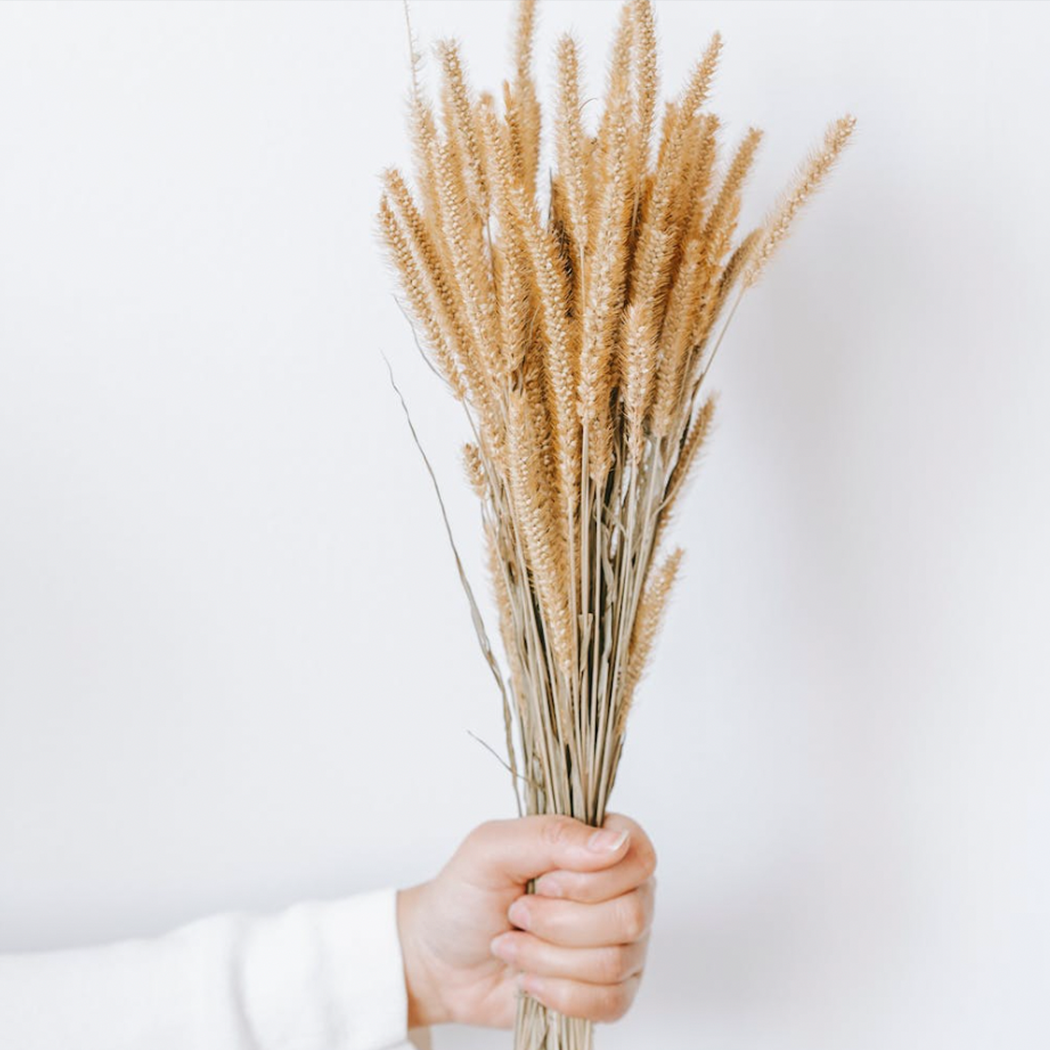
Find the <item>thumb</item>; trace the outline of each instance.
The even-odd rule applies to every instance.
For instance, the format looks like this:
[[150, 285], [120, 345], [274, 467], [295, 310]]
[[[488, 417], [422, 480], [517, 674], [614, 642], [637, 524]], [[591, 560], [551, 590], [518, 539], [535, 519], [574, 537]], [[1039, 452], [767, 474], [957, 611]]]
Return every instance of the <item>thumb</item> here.
[[482, 876], [497, 882], [521, 884], [550, 870], [563, 869], [585, 872], [602, 870], [620, 861], [626, 855], [629, 830], [608, 828], [597, 829], [571, 817], [555, 815], [533, 815], [514, 819], [490, 821], [478, 826], [466, 839], [460, 851]]

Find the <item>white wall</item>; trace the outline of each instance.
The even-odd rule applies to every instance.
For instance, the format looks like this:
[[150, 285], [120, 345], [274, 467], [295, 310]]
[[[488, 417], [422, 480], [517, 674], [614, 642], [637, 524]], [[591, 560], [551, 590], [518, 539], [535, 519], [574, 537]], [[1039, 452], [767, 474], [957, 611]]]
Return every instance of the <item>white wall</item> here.
[[[153, 933], [220, 908], [258, 909], [427, 877], [476, 821], [513, 812], [507, 776], [466, 730], [500, 745], [499, 707], [477, 651], [429, 486], [385, 376], [380, 350], [390, 355], [443, 481], [461, 543], [481, 590], [475, 511], [456, 464], [460, 419], [414, 351], [371, 230], [380, 168], [407, 159], [402, 123], [407, 75], [400, 4], [37, 4], [0, 4], [0, 951], [21, 951]], [[645, 985], [631, 1017], [600, 1035], [599, 1048], [712, 1046], [725, 1050], [1040, 1047], [1050, 1044], [1048, 666], [1050, 477], [1047, 142], [1047, 5], [663, 3], [658, 4], [665, 73], [675, 86], [716, 27], [727, 41], [713, 105], [735, 138], [751, 120], [768, 130], [745, 218], [757, 218], [829, 119], [849, 109], [860, 119], [855, 143], [760, 287], [741, 307], [712, 377], [722, 396], [718, 431], [678, 529], [689, 566], [632, 727], [615, 804], [647, 825], [660, 851], [659, 912]], [[496, 86], [506, 64], [507, 3], [415, 2], [419, 37], [462, 36], [477, 83]], [[573, 25], [585, 40], [596, 89], [616, 9], [611, 3], [548, 3], [542, 14], [541, 71], [548, 75], [554, 34]], [[510, 1046], [505, 1035], [443, 1031], [438, 1047]]]

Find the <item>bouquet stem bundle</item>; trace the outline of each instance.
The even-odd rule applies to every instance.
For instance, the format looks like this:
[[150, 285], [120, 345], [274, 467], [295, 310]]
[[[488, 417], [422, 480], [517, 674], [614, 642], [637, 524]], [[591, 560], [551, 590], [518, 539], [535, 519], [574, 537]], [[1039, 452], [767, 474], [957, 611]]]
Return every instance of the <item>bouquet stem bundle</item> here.
[[[445, 41], [437, 47], [442, 82], [437, 110], [412, 80], [411, 132], [416, 168], [416, 193], [397, 169], [385, 172], [379, 225], [429, 361], [465, 408], [473, 438], [463, 449], [466, 474], [478, 495], [509, 678], [499, 668], [471, 596], [476, 629], [503, 697], [508, 755], [520, 812], [565, 814], [600, 826], [620, 763], [628, 715], [681, 562], [682, 550], [662, 551], [665, 532], [711, 428], [715, 402], [704, 381], [734, 309], [784, 239], [799, 209], [825, 179], [855, 126], [850, 115], [833, 122], [763, 223], [738, 237], [742, 192], [762, 135], [750, 127], [727, 159], [721, 157], [719, 119], [704, 110], [722, 45], [716, 32], [678, 96], [657, 115], [658, 78], [654, 16], [649, 0], [626, 0], [615, 35], [602, 110], [593, 129], [585, 125], [579, 47], [570, 35], [558, 42], [552, 171], [540, 176], [540, 108], [531, 69], [536, 4], [527, 0], [518, 5], [513, 77], [504, 83], [501, 102], [469, 89], [457, 43]], [[580, 1050], [591, 1045], [590, 1023], [560, 1016], [525, 996], [518, 1005], [517, 1050]]]

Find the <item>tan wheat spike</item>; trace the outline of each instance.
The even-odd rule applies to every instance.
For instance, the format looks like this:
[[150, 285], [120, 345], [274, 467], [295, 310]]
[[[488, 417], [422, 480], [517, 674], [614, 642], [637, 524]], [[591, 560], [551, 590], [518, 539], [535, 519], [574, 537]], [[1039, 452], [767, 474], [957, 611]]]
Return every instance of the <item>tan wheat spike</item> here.
[[552, 169], [550, 175], [548, 215], [548, 224], [556, 238], [561, 256], [563, 265], [570, 274], [572, 270], [571, 252], [567, 230], [569, 223], [566, 194], [562, 177]]
[[634, 265], [632, 269], [630, 299], [632, 304], [638, 304], [644, 308], [646, 325], [658, 328], [666, 308], [667, 297], [677, 245], [673, 229], [661, 225], [654, 228], [646, 228], [636, 248]]
[[418, 94], [418, 88], [415, 88], [411, 104], [410, 133], [417, 186], [422, 200], [422, 209], [428, 223], [437, 222], [439, 207], [436, 196], [436, 187], [433, 169], [433, 160], [437, 138], [437, 130], [432, 107]]
[[676, 194], [671, 219], [678, 236], [677, 250], [680, 258], [690, 239], [703, 236], [703, 226], [711, 208], [710, 195], [718, 152], [718, 134], [721, 129], [721, 120], [714, 114], [704, 114], [694, 118], [684, 151], [678, 178], [680, 188]]
[[621, 9], [609, 63], [602, 112], [596, 134], [588, 151], [588, 169], [589, 207], [588, 230], [590, 239], [587, 246], [590, 251], [584, 262], [583, 280], [588, 288], [594, 280], [591, 272], [596, 260], [600, 261], [602, 250], [602, 217], [607, 213], [608, 189], [614, 178], [622, 178], [625, 187], [630, 185], [636, 155], [630, 73], [631, 45], [633, 34], [633, 16], [630, 3], [625, 3]]
[[667, 436], [673, 423], [671, 412], [677, 388], [689, 348], [689, 334], [695, 317], [700, 308], [704, 285], [704, 245], [698, 240], [693, 240], [687, 247], [686, 255], [678, 267], [658, 339], [659, 354], [654, 364], [655, 374], [652, 393], [652, 428], [660, 436]]
[[751, 256], [743, 277], [744, 287], [751, 287], [756, 283], [772, 255], [787, 235], [798, 212], [819, 188], [850, 139], [856, 124], [856, 117], [846, 115], [833, 122], [826, 130], [822, 144], [813, 151], [802, 165], [796, 178], [765, 225], [765, 235]]
[[634, 0], [634, 30], [633, 34], [636, 108], [640, 151], [639, 170], [647, 171], [659, 84], [656, 29], [651, 0]]
[[674, 520], [676, 505], [686, 489], [699, 461], [702, 450], [711, 431], [718, 394], [712, 393], [705, 400], [699, 409], [690, 417], [687, 411], [683, 422], [677, 458], [668, 478], [659, 506], [659, 512], [652, 542], [653, 550], [658, 549], [665, 533]]
[[638, 257], [636, 267], [643, 272], [651, 263], [652, 246], [651, 239], [655, 231], [670, 228], [669, 218], [683, 155], [684, 134], [675, 133], [661, 145], [661, 159], [642, 216], [642, 227], [639, 237]]
[[751, 167], [763, 134], [761, 130], [751, 126], [740, 143], [727, 170], [714, 205], [708, 217], [702, 237], [706, 242], [716, 242], [722, 235], [723, 224], [727, 221], [732, 209], [732, 202], [739, 199], [744, 184]]
[[706, 102], [710, 92], [710, 85], [716, 71], [723, 42], [720, 34], [715, 31], [706, 50], [694, 70], [678, 104], [679, 119], [688, 121]]
[[665, 310], [676, 257], [679, 251], [679, 231], [676, 213], [686, 208], [693, 190], [682, 177], [691, 157], [688, 148], [689, 133], [685, 133], [666, 146], [662, 164], [655, 176], [649, 179], [641, 208], [638, 234], [632, 264], [631, 301], [646, 301], [649, 305], [648, 323], [658, 327]]
[[449, 136], [455, 138], [459, 153], [463, 159], [465, 182], [468, 196], [478, 214], [482, 216], [486, 213], [488, 205], [488, 190], [481, 150], [480, 134], [476, 119], [476, 114], [465, 79], [458, 44], [453, 41], [443, 41], [438, 43], [438, 54], [444, 78], [444, 86], [447, 93], [447, 121]]
[[510, 82], [504, 81], [502, 87], [504, 107], [504, 120], [507, 134], [509, 155], [512, 162], [516, 180], [519, 185], [524, 186], [525, 182], [523, 134], [521, 109]]
[[551, 413], [551, 397], [549, 377], [543, 356], [535, 346], [526, 359], [520, 375], [515, 378], [515, 392], [524, 399], [529, 443], [519, 445], [525, 450], [528, 461], [529, 478], [535, 505], [539, 509], [547, 542], [553, 549], [553, 564], [559, 568], [563, 560], [563, 546], [558, 535], [562, 530], [562, 506], [559, 501], [559, 476], [554, 419]]
[[440, 226], [431, 227], [441, 238], [450, 290], [455, 302], [457, 316], [463, 318], [463, 343], [457, 349], [472, 403], [475, 407], [481, 424], [479, 436], [485, 449], [497, 463], [502, 462], [506, 431], [498, 380], [502, 372], [502, 362], [496, 333], [495, 312], [490, 282], [492, 278], [484, 263], [484, 257], [477, 241], [478, 231], [468, 217], [461, 175], [453, 165], [453, 148], [448, 142], [435, 144], [436, 158], [434, 166], [441, 220]]
[[430, 292], [434, 297], [433, 316], [441, 326], [449, 347], [461, 363], [470, 349], [470, 337], [465, 326], [464, 307], [455, 290], [455, 283], [433, 234], [433, 228], [428, 225], [413, 201], [411, 193], [397, 169], [388, 169], [384, 174], [383, 180], [390, 200], [396, 209], [412, 247], [421, 264]]
[[662, 360], [654, 410], [654, 430], [662, 436], [672, 433], [681, 408], [692, 396], [692, 378], [696, 369], [696, 363], [706, 344], [707, 337], [721, 303], [719, 293], [722, 274], [722, 260], [729, 251], [731, 238], [740, 206], [740, 197], [732, 197], [711, 239], [698, 241], [702, 253], [697, 267], [694, 290], [690, 297], [689, 307], [682, 320], [682, 326], [675, 334], [666, 361]]
[[608, 155], [614, 123], [624, 114], [632, 131], [635, 127], [633, 119], [634, 109], [631, 87], [631, 63], [634, 32], [634, 12], [632, 3], [625, 3], [621, 8], [608, 69], [603, 111], [597, 136], [599, 150]]
[[713, 294], [716, 275], [712, 274], [705, 263], [701, 262], [698, 268], [700, 285], [692, 295], [679, 329], [665, 349], [658, 366], [651, 424], [653, 432], [663, 438], [674, 433], [682, 397], [685, 392], [685, 378], [689, 372], [694, 344], [692, 337], [698, 319], [704, 317], [709, 295]]
[[564, 574], [564, 567], [559, 558], [558, 530], [553, 528], [553, 514], [544, 494], [538, 469], [536, 441], [542, 436], [535, 432], [529, 403], [524, 391], [511, 391], [509, 397], [510, 442], [508, 460], [508, 471], [515, 518], [522, 536], [537, 597], [544, 614], [544, 625], [548, 631], [556, 665], [562, 673], [569, 671], [572, 653], [571, 626], [567, 603], [568, 591]]
[[[417, 174], [417, 187], [423, 207], [422, 215], [436, 251], [437, 257], [448, 276], [449, 286], [458, 297], [458, 288], [454, 272], [454, 264], [449, 251], [444, 212], [439, 189], [441, 180], [438, 168], [442, 148], [442, 144], [432, 106], [421, 97], [414, 106], [411, 127], [412, 143]], [[465, 326], [466, 320], [464, 304], [459, 303], [459, 313]]]
[[[694, 233], [686, 245], [684, 253], [677, 265], [659, 338], [660, 351], [654, 397], [653, 430], [661, 436], [666, 436], [673, 431], [678, 407], [685, 391], [684, 383], [702, 322], [713, 305], [719, 273], [718, 266], [727, 244], [727, 233], [733, 227], [723, 222], [719, 242], [713, 243], [706, 239], [703, 230]], [[703, 219], [703, 207], [698, 204], [695, 220]]]
[[580, 70], [577, 44], [571, 36], [566, 35], [558, 42], [557, 57], [557, 104], [555, 126], [555, 141], [558, 169], [565, 196], [566, 231], [570, 241], [573, 266], [578, 271], [582, 270], [583, 254], [587, 245], [588, 202], [587, 197], [587, 177], [580, 91]]
[[639, 604], [626, 672], [623, 697], [616, 713], [617, 735], [623, 731], [637, 686], [641, 678], [660, 627], [669, 596], [676, 578], [684, 552], [681, 548], [676, 548], [653, 572]]
[[684, 403], [691, 405], [711, 363], [711, 357], [705, 357], [706, 344], [712, 327], [720, 316], [731, 291], [736, 286], [752, 252], [762, 236], [763, 230], [759, 227], [749, 232], [733, 252], [718, 278], [713, 300], [708, 307], [707, 328], [699, 335], [694, 336], [694, 344], [684, 380], [682, 394]]
[[678, 120], [679, 107], [673, 100], [665, 103], [660, 133], [657, 156], [655, 164], [655, 170], [659, 171], [663, 169], [666, 162], [666, 157], [674, 136]]
[[[634, 211], [636, 216], [644, 186], [648, 152], [645, 136], [649, 125], [642, 109], [651, 98], [651, 93], [647, 93], [643, 83], [646, 73], [647, 60], [654, 57], [646, 53], [642, 37], [641, 14], [641, 0], [628, 0], [623, 9], [627, 14], [628, 31], [626, 60], [616, 76], [624, 81], [622, 90], [626, 92], [630, 124], [629, 184], [632, 190]], [[634, 220], [632, 219], [632, 236]]]
[[682, 231], [682, 217], [700, 187], [690, 184], [689, 169], [711, 164], [711, 159], [704, 157], [702, 150], [690, 151], [688, 147], [693, 136], [700, 138], [702, 131], [706, 131], [713, 147], [717, 119], [712, 116], [709, 120], [696, 122], [676, 119], [671, 121], [670, 138], [664, 143], [659, 169], [645, 211], [636, 254], [636, 280], [646, 295], [650, 296], [653, 321], [663, 316], [671, 277], [671, 265], [679, 251]]
[[608, 173], [597, 234], [593, 265], [587, 277], [587, 300], [584, 311], [581, 357], [580, 409], [590, 437], [589, 471], [596, 481], [601, 479], [609, 467], [612, 456], [612, 435], [608, 396], [615, 382], [616, 340], [626, 273], [627, 220], [631, 209], [628, 180], [630, 139], [626, 114], [622, 110], [614, 122], [609, 151]]
[[622, 371], [623, 395], [627, 427], [628, 449], [631, 461], [636, 467], [644, 454], [646, 437], [645, 426], [652, 390], [656, 352], [656, 337], [645, 300], [632, 303], [628, 310], [624, 326], [624, 349]]
[[715, 221], [702, 238], [704, 263], [705, 267], [704, 282], [705, 287], [704, 298], [707, 299], [707, 288], [717, 288], [723, 269], [732, 253], [732, 240], [736, 230], [737, 222], [742, 204], [742, 198], [738, 192], [730, 197], [720, 215], [715, 217]]
[[428, 223], [436, 221], [438, 213], [432, 164], [433, 146], [437, 139], [437, 129], [432, 107], [424, 97], [420, 87], [419, 70], [423, 62], [423, 56], [417, 49], [406, 2], [404, 6], [404, 13], [410, 54], [411, 86], [409, 126], [409, 136], [412, 149], [417, 187], [422, 199], [422, 210]]
[[529, 351], [520, 374], [512, 379], [513, 389], [524, 394], [530, 416], [529, 425], [533, 450], [535, 454], [531, 467], [534, 479], [540, 484], [538, 489], [542, 494], [542, 504], [546, 509], [553, 525], [554, 516], [561, 511], [554, 501], [558, 483], [557, 459], [555, 446], [556, 434], [551, 407], [551, 392], [547, 364], [539, 341], [540, 335], [538, 329], [533, 335]]
[[413, 316], [422, 329], [425, 344], [432, 351], [438, 371], [448, 383], [457, 399], [462, 400], [466, 393], [454, 355], [438, 320], [441, 311], [435, 306], [432, 289], [425, 278], [422, 270], [409, 245], [408, 235], [385, 195], [380, 202], [380, 229], [393, 264], [398, 272]]
[[665, 112], [658, 161], [658, 171], [670, 179], [672, 172], [677, 172], [683, 145], [696, 114], [708, 97], [710, 85], [717, 68], [722, 42], [721, 35], [715, 31], [704, 54], [695, 67], [686, 87], [677, 101], [669, 104]]
[[705, 261], [706, 280], [700, 299], [700, 308], [693, 322], [689, 342], [691, 349], [703, 345], [714, 322], [719, 301], [719, 289], [724, 270], [723, 260], [730, 252], [732, 238], [741, 205], [741, 198], [737, 196], [732, 199], [719, 228], [713, 232], [711, 239], [708, 243]]
[[[676, 236], [675, 251], [669, 281], [670, 286], [665, 293], [666, 309], [671, 310], [671, 298], [676, 283], [697, 279], [697, 270], [687, 268], [688, 261], [698, 246], [700, 259], [705, 258], [703, 230], [706, 218], [711, 208], [710, 194], [718, 152], [718, 134], [721, 129], [721, 122], [715, 114], [704, 114], [693, 119], [695, 129], [692, 133], [689, 148], [693, 156], [690, 163], [682, 162], [680, 179], [684, 188], [677, 196], [669, 219]], [[687, 290], [686, 303], [695, 304], [696, 290]], [[662, 346], [668, 342], [666, 334], [661, 332]]]
[[439, 145], [436, 168], [438, 195], [442, 212], [442, 227], [453, 274], [459, 291], [472, 342], [471, 355], [482, 369], [485, 389], [491, 387], [500, 373], [500, 362], [490, 281], [491, 277], [485, 266], [483, 247], [480, 241], [480, 229], [469, 214], [462, 173], [455, 163], [456, 151], [450, 141]]
[[549, 393], [549, 412], [554, 425], [553, 436], [558, 465], [560, 505], [565, 511], [566, 527], [571, 528], [572, 508], [579, 499], [580, 445], [579, 424], [576, 400], [579, 367], [569, 313], [569, 285], [553, 232], [542, 227], [534, 211], [522, 221], [537, 287], [540, 325], [546, 346], [545, 371]]
[[751, 254], [759, 242], [763, 233], [762, 227], [758, 227], [750, 231], [734, 250], [722, 273], [719, 285], [719, 299], [716, 311], [717, 317], [729, 293], [736, 284], [748, 262]]
[[508, 375], [520, 369], [532, 337], [532, 305], [530, 271], [518, 201], [518, 184], [515, 177], [506, 127], [500, 123], [493, 110], [485, 106], [481, 118], [493, 208], [499, 236], [494, 239], [492, 251], [499, 305], [499, 316], [503, 357]]
[[699, 454], [710, 431], [717, 402], [717, 394], [711, 393], [697, 412], [686, 434], [666, 487], [662, 505], [662, 514], [668, 516], [673, 512], [675, 503], [689, 480], [697, 461]]
[[516, 79], [521, 82], [531, 79], [537, 7], [536, 0], [519, 0], [514, 37], [514, 60]]
[[536, 0], [519, 0], [514, 42], [515, 78], [513, 92], [516, 125], [526, 194], [531, 198], [535, 194], [540, 145], [540, 109], [532, 73], [532, 67], [536, 20]]
[[[466, 169], [469, 163], [464, 156], [462, 138], [457, 132], [456, 105], [447, 71], [443, 66], [439, 95], [440, 119], [437, 140], [438, 148], [435, 154], [436, 158], [447, 156], [459, 184], [458, 193], [468, 207], [464, 209], [474, 223], [480, 223], [480, 214], [476, 206], [476, 202], [471, 196], [467, 182], [468, 176]], [[441, 56], [445, 42], [439, 42], [435, 47], [435, 53]], [[435, 180], [439, 181], [442, 176], [435, 162]]]
[[488, 485], [479, 449], [475, 443], [471, 442], [463, 445], [462, 453], [465, 473], [470, 484], [476, 495], [483, 501], [488, 497]]

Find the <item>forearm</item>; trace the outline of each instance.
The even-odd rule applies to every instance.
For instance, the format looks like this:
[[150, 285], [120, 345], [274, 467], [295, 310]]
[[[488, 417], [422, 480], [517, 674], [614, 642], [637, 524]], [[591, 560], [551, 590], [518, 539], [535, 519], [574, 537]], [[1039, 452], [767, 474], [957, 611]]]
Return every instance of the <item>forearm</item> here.
[[391, 888], [336, 901], [300, 904], [273, 916], [221, 915], [196, 922], [157, 939], [127, 941], [100, 948], [0, 957], [0, 1046], [31, 1050], [141, 1050], [261, 1050], [294, 1045], [298, 1050], [379, 1050], [401, 1043], [406, 1036], [407, 1004], [396, 918], [396, 894]]

